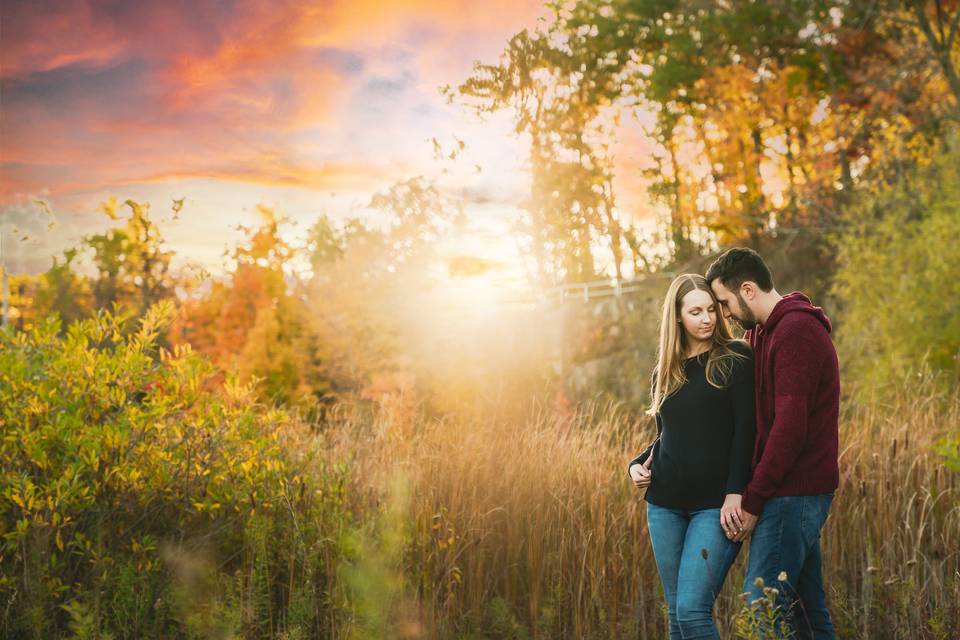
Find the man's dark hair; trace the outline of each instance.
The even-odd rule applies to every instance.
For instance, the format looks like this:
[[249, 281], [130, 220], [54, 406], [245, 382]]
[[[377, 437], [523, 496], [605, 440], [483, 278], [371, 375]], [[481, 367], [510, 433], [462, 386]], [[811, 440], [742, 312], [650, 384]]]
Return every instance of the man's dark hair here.
[[737, 292], [744, 281], [754, 281], [762, 291], [767, 292], [773, 289], [773, 280], [769, 269], [763, 260], [757, 252], [748, 248], [737, 247], [727, 250], [710, 265], [705, 277], [708, 284], [717, 279], [730, 291]]

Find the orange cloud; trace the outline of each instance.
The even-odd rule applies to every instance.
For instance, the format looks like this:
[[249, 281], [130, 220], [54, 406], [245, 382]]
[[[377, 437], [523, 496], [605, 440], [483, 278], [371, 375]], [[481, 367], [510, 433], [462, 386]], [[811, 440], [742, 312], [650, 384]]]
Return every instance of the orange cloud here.
[[377, 166], [354, 163], [331, 164], [315, 167], [293, 164], [278, 158], [265, 158], [260, 162], [240, 163], [230, 166], [161, 173], [117, 181], [113, 184], [146, 184], [199, 179], [251, 183], [277, 187], [294, 187], [326, 191], [336, 188], [374, 188], [405, 174], [408, 169], [402, 166]]
[[[338, 0], [322, 3], [294, 1], [254, 0], [246, 4], [241, 19], [236, 22], [219, 48], [209, 56], [179, 56], [170, 67], [171, 82], [177, 85], [176, 102], [188, 101], [199, 93], [225, 88], [232, 78], [252, 75], [276, 66], [277, 60], [296, 63], [310, 50], [322, 47], [339, 47], [361, 51], [384, 46], [395, 41], [413, 27], [428, 28], [432, 39], [440, 40], [449, 50], [464, 33], [476, 37], [492, 31], [502, 35], [505, 25], [527, 24], [543, 10], [541, 0], [494, 0], [480, 3], [467, 1], [453, 2], [446, 0]], [[431, 48], [438, 58], [444, 58], [442, 51]], [[426, 43], [412, 42], [416, 49]]]

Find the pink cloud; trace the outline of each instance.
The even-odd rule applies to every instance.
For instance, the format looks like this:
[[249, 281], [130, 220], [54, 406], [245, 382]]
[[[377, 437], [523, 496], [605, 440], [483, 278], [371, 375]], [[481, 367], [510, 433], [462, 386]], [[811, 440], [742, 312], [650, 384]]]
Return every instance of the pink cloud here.
[[53, 4], [52, 11], [40, 13], [35, 3], [23, 2], [4, 3], [2, 11], [2, 36], [3, 62], [0, 78], [21, 77], [30, 73], [46, 71], [71, 64], [86, 63], [103, 63], [117, 57], [126, 47], [127, 38], [124, 33], [115, 31], [112, 25], [97, 25], [90, 4], [81, 0], [67, 0]]
[[[289, 0], [238, 0], [231, 4], [179, 0], [151, 1], [61, 0], [52, 4], [5, 0], [2, 10], [2, 81], [5, 105], [0, 129], [0, 203], [20, 194], [49, 189], [51, 196], [122, 186], [197, 178], [309, 189], [378, 188], [404, 171], [416, 172], [408, 146], [434, 134], [429, 130], [413, 130], [411, 110], [438, 100], [435, 85], [459, 80], [477, 57], [496, 56], [508, 36], [531, 23], [540, 9], [540, 0], [494, 0], [482, 3], [435, 0], [302, 2]], [[380, 106], [362, 103], [377, 96], [360, 92], [372, 79], [388, 83], [406, 75], [416, 79], [411, 90], [384, 97]], [[356, 118], [357, 109], [379, 107], [386, 115], [378, 121], [375, 111]], [[361, 149], [352, 143], [360, 137], [367, 146]]]

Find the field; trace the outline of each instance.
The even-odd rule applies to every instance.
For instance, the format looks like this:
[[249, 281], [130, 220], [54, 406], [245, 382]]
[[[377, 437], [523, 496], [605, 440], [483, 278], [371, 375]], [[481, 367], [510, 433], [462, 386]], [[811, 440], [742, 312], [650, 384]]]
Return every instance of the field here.
[[[331, 410], [321, 428], [251, 401], [251, 388], [228, 381], [223, 397], [202, 387], [210, 368], [188, 348], [151, 360], [164, 309], [153, 312], [139, 333], [105, 348], [112, 326], [108, 320], [84, 322], [60, 339], [51, 324], [4, 342], [4, 441], [3, 628], [5, 637], [135, 637], [528, 638], [656, 638], [665, 634], [663, 602], [650, 550], [641, 495], [626, 478], [625, 463], [651, 437], [652, 425], [612, 403], [588, 403], [565, 415], [542, 405], [522, 420], [477, 406], [430, 419], [400, 395], [373, 411], [367, 402], [345, 402]], [[960, 626], [960, 482], [955, 453], [940, 440], [960, 418], [960, 404], [922, 380], [888, 403], [846, 404], [841, 423], [841, 486], [823, 533], [826, 579], [834, 620], [843, 638], [950, 638]], [[744, 566], [740, 556], [716, 611], [724, 630], [746, 634], [738, 594]], [[98, 415], [97, 430], [70, 426]]]

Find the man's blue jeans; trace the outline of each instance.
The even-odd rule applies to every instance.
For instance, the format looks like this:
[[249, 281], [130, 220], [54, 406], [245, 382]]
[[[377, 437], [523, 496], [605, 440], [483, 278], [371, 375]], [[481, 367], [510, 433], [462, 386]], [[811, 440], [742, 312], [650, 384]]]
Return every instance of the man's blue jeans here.
[[741, 544], [728, 541], [720, 525], [720, 508], [697, 510], [678, 510], [661, 507], [647, 503], [648, 526], [654, 554], [667, 602], [671, 640], [684, 640], [696, 638], [719, 638], [712, 614], [714, 603], [729, 569], [739, 552]]
[[[748, 566], [744, 586], [750, 602], [763, 596], [762, 588], [755, 585], [756, 577], [762, 578], [765, 586], [778, 588], [780, 594], [778, 604], [787, 612], [786, 619], [793, 627], [797, 638], [835, 639], [835, 632], [826, 604], [821, 565], [820, 531], [829, 511], [833, 494], [777, 497], [768, 500], [751, 536]], [[785, 571], [787, 580], [783, 583], [777, 578]]]

